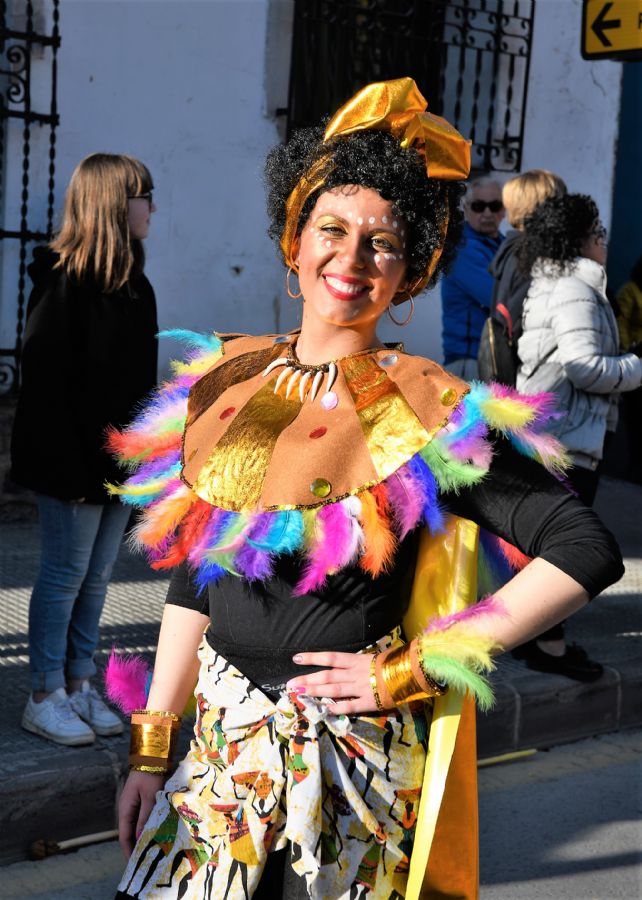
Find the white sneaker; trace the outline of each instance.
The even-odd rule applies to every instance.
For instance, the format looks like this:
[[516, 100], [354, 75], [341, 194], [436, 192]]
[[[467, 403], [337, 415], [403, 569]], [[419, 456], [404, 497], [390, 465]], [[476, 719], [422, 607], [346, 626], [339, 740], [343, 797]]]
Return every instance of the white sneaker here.
[[60, 687], [41, 702], [36, 703], [31, 695], [24, 710], [21, 723], [22, 727], [28, 731], [63, 745], [75, 746], [93, 743], [95, 739], [95, 732], [80, 719], [70, 704], [70, 700], [64, 688]]
[[106, 736], [116, 735], [122, 733], [124, 727], [122, 722], [103, 701], [94, 687], [86, 680], [79, 691], [72, 692], [69, 696], [70, 705], [73, 710], [84, 722], [88, 723], [97, 735]]

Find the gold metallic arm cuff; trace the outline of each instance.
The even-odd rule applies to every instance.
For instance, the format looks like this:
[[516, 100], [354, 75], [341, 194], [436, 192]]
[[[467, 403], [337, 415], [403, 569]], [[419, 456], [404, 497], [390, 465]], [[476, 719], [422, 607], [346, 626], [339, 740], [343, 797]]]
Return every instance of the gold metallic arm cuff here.
[[181, 717], [171, 712], [145, 710], [137, 710], [132, 713], [131, 720], [131, 728], [129, 762], [131, 767], [140, 771], [157, 772], [164, 772], [169, 770], [179, 731], [181, 721]]
[[382, 663], [381, 672], [383, 680], [396, 706], [416, 700], [424, 699], [429, 695], [415, 675], [412, 668], [412, 655], [413, 649], [409, 643], [388, 652]]

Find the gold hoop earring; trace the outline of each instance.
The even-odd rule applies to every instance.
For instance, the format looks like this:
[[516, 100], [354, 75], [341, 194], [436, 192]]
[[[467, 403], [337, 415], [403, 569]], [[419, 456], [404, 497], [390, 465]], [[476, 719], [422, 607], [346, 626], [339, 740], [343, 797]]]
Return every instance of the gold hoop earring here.
[[286, 289], [289, 297], [293, 299], [298, 299], [303, 295], [301, 290], [296, 294], [292, 292], [290, 284], [290, 276], [294, 270], [291, 265], [288, 269], [286, 276]]
[[396, 320], [391, 312], [391, 306], [388, 307], [387, 311], [390, 318], [393, 323], [398, 326], [403, 327], [407, 325], [411, 320], [413, 316], [414, 312], [414, 301], [411, 295], [409, 298], [410, 302], [410, 309], [406, 319], [402, 321]]

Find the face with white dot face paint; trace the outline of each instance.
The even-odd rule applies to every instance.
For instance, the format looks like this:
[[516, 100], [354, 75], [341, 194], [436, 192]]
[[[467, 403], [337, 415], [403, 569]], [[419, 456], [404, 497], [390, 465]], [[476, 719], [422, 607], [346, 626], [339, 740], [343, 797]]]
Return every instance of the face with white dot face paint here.
[[402, 232], [406, 227], [402, 219], [393, 213], [392, 202], [383, 199], [374, 189], [348, 185], [321, 193], [301, 235], [298, 255], [299, 279], [304, 301], [304, 319], [316, 319], [339, 326], [372, 326], [387, 309], [396, 292], [405, 286], [407, 261]]

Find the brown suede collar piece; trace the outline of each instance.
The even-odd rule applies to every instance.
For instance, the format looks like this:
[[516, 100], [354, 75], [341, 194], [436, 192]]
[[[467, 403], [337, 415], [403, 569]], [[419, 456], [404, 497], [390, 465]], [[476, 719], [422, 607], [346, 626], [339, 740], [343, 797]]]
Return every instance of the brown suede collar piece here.
[[309, 378], [303, 403], [296, 387], [286, 399], [287, 378], [274, 393], [277, 377], [286, 369], [281, 364], [264, 376], [269, 364], [286, 356], [289, 343], [296, 340], [296, 335], [217, 335], [223, 342], [223, 356], [190, 390], [182, 458], [182, 479], [201, 498], [222, 509], [237, 511], [311, 509], [356, 494], [383, 481], [419, 451], [445, 425], [467, 391], [469, 386], [430, 360], [405, 353], [401, 346], [381, 348], [335, 360], [336, 378], [327, 395], [327, 374], [315, 399], [311, 399]]

